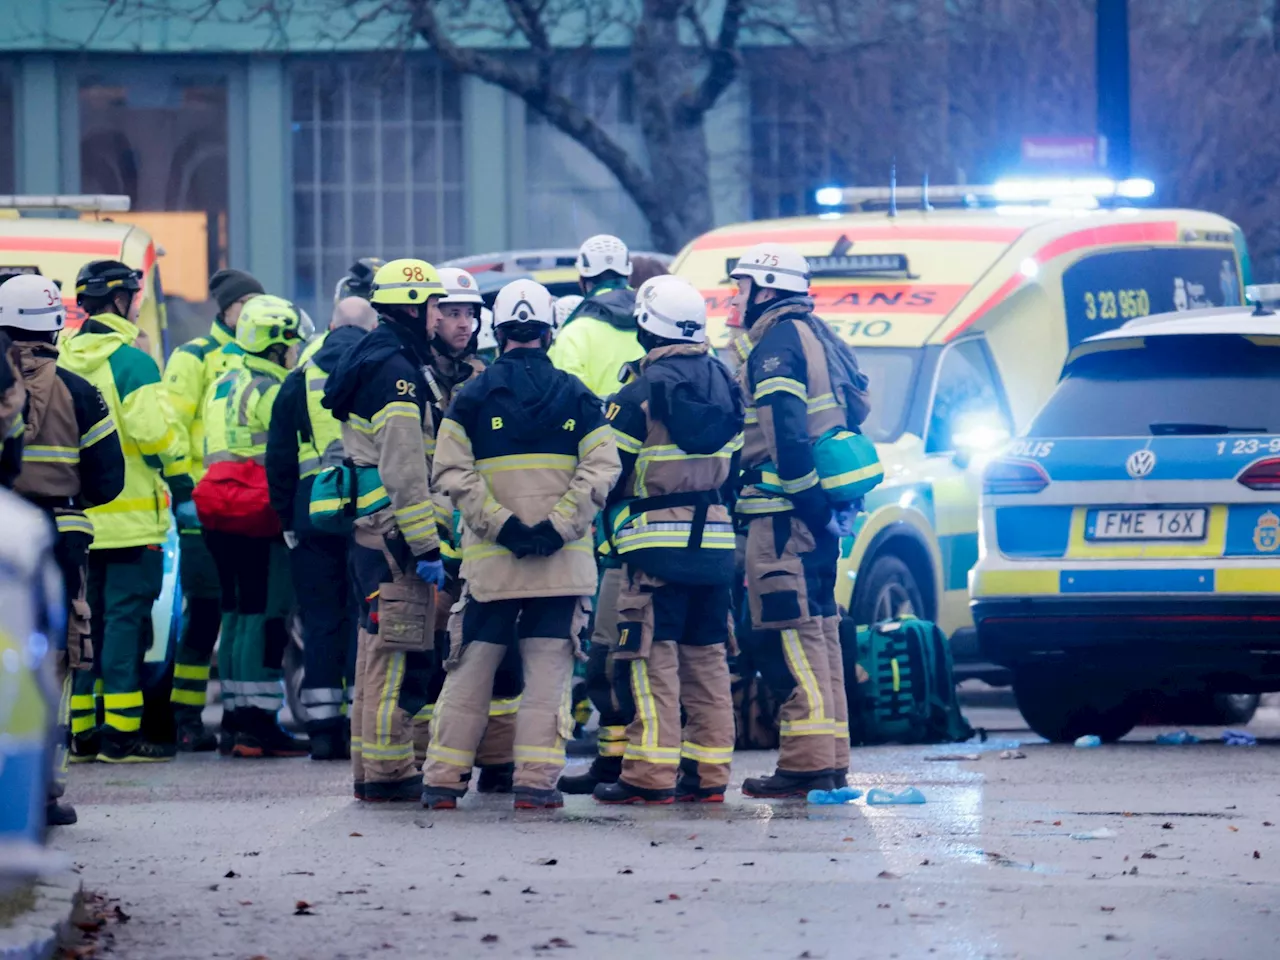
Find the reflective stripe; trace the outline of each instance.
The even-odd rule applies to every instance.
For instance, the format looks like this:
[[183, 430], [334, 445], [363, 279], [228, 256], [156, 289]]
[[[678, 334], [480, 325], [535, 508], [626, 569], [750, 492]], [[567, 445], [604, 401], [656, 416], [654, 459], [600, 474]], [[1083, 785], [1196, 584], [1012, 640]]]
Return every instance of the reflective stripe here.
[[115, 514], [135, 512], [159, 512], [162, 508], [160, 498], [154, 497], [118, 498], [104, 505], [91, 508], [95, 515], [100, 514]]
[[341, 703], [344, 699], [344, 692], [342, 688], [305, 688], [300, 691], [299, 699], [301, 703], [308, 706], [329, 703]]
[[315, 720], [322, 720], [338, 718], [343, 715], [343, 708], [341, 704], [318, 704], [305, 707], [308, 719]]
[[740, 499], [735, 506], [735, 513], [748, 516], [757, 515], [763, 515], [791, 511], [793, 507], [792, 503], [785, 498], [767, 497], [753, 497]]
[[92, 712], [87, 714], [83, 714], [73, 713], [70, 720], [70, 729], [73, 734], [79, 734], [93, 729], [96, 725], [96, 718]]
[[134, 692], [123, 693], [103, 694], [104, 708], [120, 710], [135, 708], [142, 708], [144, 701], [142, 691], [132, 691]]
[[571, 455], [543, 454], [523, 454], [481, 459], [475, 462], [476, 469], [483, 475], [487, 476], [498, 472], [529, 469], [551, 469], [571, 472], [575, 470], [579, 460]]
[[826, 714], [822, 691], [802, 646], [798, 631], [793, 629], [780, 631], [787, 662], [793, 675], [805, 691], [809, 706], [808, 721], [820, 721], [826, 724], [827, 732], [831, 732], [831, 720]]
[[807, 412], [811, 414], [820, 412], [831, 409], [836, 409], [839, 405], [833, 393], [828, 393], [812, 397], [807, 400]]
[[189, 690], [174, 686], [171, 690], [170, 702], [186, 706], [202, 707], [206, 705], [207, 693], [204, 689], [198, 690]]
[[175, 663], [174, 668], [174, 678], [179, 679], [206, 682], [209, 678], [211, 670], [210, 665], [200, 665]]
[[381, 428], [390, 419], [394, 417], [404, 417], [411, 418], [421, 426], [422, 414], [417, 405], [408, 401], [392, 401], [375, 413], [369, 423], [375, 431]]
[[25, 445], [22, 452], [23, 462], [34, 463], [78, 463], [80, 458], [79, 448], [37, 444]]
[[396, 761], [412, 759], [413, 755], [412, 745], [408, 743], [402, 744], [377, 744], [366, 739], [362, 745], [362, 754], [364, 758], [374, 760]]
[[489, 712], [489, 717], [511, 716], [517, 713], [521, 700], [520, 695], [513, 698], [501, 699], [494, 699], [490, 701]]
[[405, 668], [405, 657], [403, 653], [391, 654], [380, 692], [377, 710], [375, 717], [374, 742], [381, 746], [385, 746], [391, 744], [393, 713], [397, 706]]
[[754, 398], [758, 402], [767, 396], [776, 393], [784, 393], [795, 396], [802, 401], [807, 402], [807, 391], [804, 384], [791, 378], [781, 377], [773, 377], [762, 381], [755, 387]]
[[516, 744], [513, 750], [513, 759], [518, 763], [546, 763], [563, 765], [565, 761], [565, 754], [562, 740], [560, 747], [546, 747]]
[[442, 422], [437, 432], [437, 439], [448, 436], [463, 446], [470, 453], [472, 446], [470, 440], [461, 424], [454, 420], [446, 418]]
[[605, 424], [591, 431], [578, 442], [578, 459], [585, 457], [590, 451], [606, 442], [614, 432], [609, 425]]
[[283, 692], [271, 696], [257, 695], [243, 696], [239, 698], [238, 705], [275, 712], [279, 710], [283, 703]]
[[[641, 751], [658, 750], [658, 742], [659, 732], [656, 700], [653, 696], [646, 661], [642, 660], [633, 660], [631, 664], [632, 691], [636, 705], [637, 718], [641, 724], [641, 743], [635, 746]], [[630, 744], [623, 755], [627, 756], [633, 751]], [[673, 751], [678, 761], [678, 749]], [[637, 759], [647, 759], [645, 756]]]
[[412, 289], [428, 291], [428, 296], [447, 293], [442, 283], [426, 281], [416, 281], [414, 282], [384, 283], [376, 284], [376, 290]]
[[816, 470], [812, 470], [807, 474], [799, 478], [789, 479], [782, 479], [776, 473], [762, 472], [762, 482], [781, 487], [784, 493], [791, 494], [799, 493], [818, 485], [819, 479]]
[[94, 532], [92, 521], [82, 514], [57, 514], [55, 518], [55, 528], [60, 533], [80, 533], [93, 536]]
[[621, 725], [601, 726], [598, 732], [598, 755], [604, 757], [622, 757], [624, 753], [628, 740], [626, 733], [626, 726]]
[[683, 741], [680, 753], [681, 757], [709, 764], [728, 764], [732, 761], [733, 747], [707, 747], [687, 741]]
[[615, 442], [619, 450], [627, 453], [638, 454], [643, 446], [643, 441], [635, 438], [615, 428], [614, 433]]
[[141, 716], [127, 716], [107, 710], [105, 714], [105, 725], [121, 732], [136, 732], [140, 730], [141, 724]]
[[419, 710], [413, 717], [414, 723], [429, 723], [434, 719], [435, 703], [428, 703]]
[[628, 744], [623, 755], [625, 760], [636, 760], [661, 765], [678, 765], [681, 751], [677, 748], [646, 747]]
[[265, 681], [247, 682], [241, 681], [236, 684], [237, 692], [244, 694], [252, 694], [273, 695], [282, 693], [282, 686], [281, 681]]
[[[486, 559], [498, 556], [511, 556], [510, 551], [500, 545], [484, 542], [464, 546], [462, 553], [464, 562]], [[561, 550], [594, 553], [594, 547], [589, 541], [583, 540], [567, 544]]]
[[781, 737], [793, 737], [817, 735], [828, 736], [833, 734], [833, 725], [827, 721], [805, 721], [784, 721], [779, 724], [779, 732]]
[[821, 486], [825, 489], [833, 489], [858, 482], [883, 474], [883, 465], [877, 462], [868, 466], [855, 470], [821, 479]]
[[474, 765], [475, 752], [458, 750], [441, 745], [433, 741], [428, 748], [427, 755], [428, 761], [433, 761], [470, 770]]
[[323, 462], [323, 458], [319, 457], [307, 457], [309, 458], [299, 460], [299, 469], [300, 477], [304, 478], [319, 472], [322, 468]]
[[80, 439], [80, 449], [88, 448], [100, 440], [114, 432], [116, 427], [113, 419], [108, 416], [89, 429]]

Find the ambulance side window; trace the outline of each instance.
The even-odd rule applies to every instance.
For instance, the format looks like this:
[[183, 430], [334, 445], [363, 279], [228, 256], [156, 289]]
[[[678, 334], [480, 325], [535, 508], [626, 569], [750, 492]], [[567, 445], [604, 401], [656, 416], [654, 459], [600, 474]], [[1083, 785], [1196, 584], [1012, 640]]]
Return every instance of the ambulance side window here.
[[926, 433], [926, 453], [941, 453], [954, 451], [959, 446], [976, 441], [980, 443], [1003, 432], [1005, 440], [1012, 433], [1012, 422], [995, 370], [982, 340], [972, 339], [955, 344], [947, 349], [940, 360]]

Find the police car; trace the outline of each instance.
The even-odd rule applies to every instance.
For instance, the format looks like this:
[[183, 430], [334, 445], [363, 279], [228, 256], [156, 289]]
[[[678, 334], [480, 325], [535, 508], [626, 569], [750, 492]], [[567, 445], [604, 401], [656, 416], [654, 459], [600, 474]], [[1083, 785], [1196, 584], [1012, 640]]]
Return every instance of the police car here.
[[1245, 694], [1280, 690], [1280, 316], [1280, 286], [1248, 288], [1255, 306], [1151, 315], [1086, 340], [1071, 351], [1056, 389], [1026, 430], [983, 473], [979, 559], [970, 577], [971, 603], [981, 649], [991, 659], [1013, 670], [1017, 702], [1031, 729], [1053, 741], [1066, 741], [1088, 733], [1118, 740], [1137, 724], [1147, 692]]

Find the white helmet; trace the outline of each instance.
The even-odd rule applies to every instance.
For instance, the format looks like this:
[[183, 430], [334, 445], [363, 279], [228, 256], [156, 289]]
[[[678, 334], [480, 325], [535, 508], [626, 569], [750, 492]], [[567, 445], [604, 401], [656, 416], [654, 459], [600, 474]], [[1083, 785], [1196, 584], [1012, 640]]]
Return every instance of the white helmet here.
[[492, 311], [487, 307], [481, 306], [480, 324], [477, 334], [477, 351], [496, 350], [498, 345], [495, 337], [493, 324], [494, 316]]
[[600, 234], [587, 239], [580, 248], [576, 263], [579, 274], [584, 278], [593, 278], [607, 271], [613, 271], [625, 277], [631, 276], [632, 266], [629, 250], [623, 241], [612, 235]]
[[554, 299], [545, 286], [531, 279], [518, 279], [507, 284], [499, 292], [493, 305], [493, 325], [495, 332], [506, 326], [525, 323], [536, 323], [552, 328], [555, 322]]
[[571, 294], [556, 298], [554, 309], [555, 325], [558, 329], [564, 325], [577, 307], [583, 302], [584, 298], [579, 295]]
[[797, 293], [807, 293], [809, 289], [810, 272], [807, 260], [791, 246], [775, 243], [762, 243], [749, 248], [740, 258], [730, 274], [730, 278], [748, 277], [756, 286]]
[[446, 292], [439, 302], [441, 305], [453, 303], [460, 303], [483, 304], [483, 299], [479, 292], [477, 283], [473, 276], [465, 270], [454, 267], [439, 267], [438, 274]]
[[66, 318], [66, 309], [62, 299], [61, 292], [52, 280], [37, 274], [14, 275], [0, 287], [0, 325], [35, 332], [57, 332], [63, 329]]
[[668, 340], [705, 343], [707, 317], [705, 299], [699, 291], [684, 279], [670, 275], [660, 275], [645, 281], [637, 293], [634, 314], [640, 328], [658, 337]]

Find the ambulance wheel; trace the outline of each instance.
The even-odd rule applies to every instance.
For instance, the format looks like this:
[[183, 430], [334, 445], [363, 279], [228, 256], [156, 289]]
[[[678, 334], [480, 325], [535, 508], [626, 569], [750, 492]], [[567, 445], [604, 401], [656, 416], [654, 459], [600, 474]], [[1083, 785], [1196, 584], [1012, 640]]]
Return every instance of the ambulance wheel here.
[[880, 554], [858, 577], [852, 605], [855, 623], [866, 625], [875, 624], [905, 616], [927, 617], [921, 593], [910, 567], [895, 554]]
[[1070, 743], [1083, 736], [1095, 735], [1105, 742], [1114, 742], [1128, 734], [1137, 724], [1141, 710], [1139, 699], [1124, 689], [1108, 686], [1101, 680], [1087, 676], [1072, 676], [1068, 669], [1049, 671], [1024, 668], [1015, 672], [1013, 688], [1018, 707], [1029, 728], [1052, 743]]

